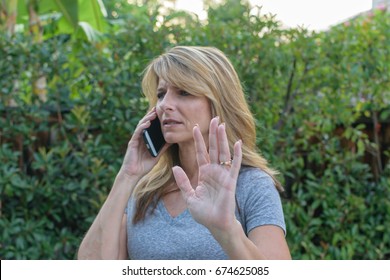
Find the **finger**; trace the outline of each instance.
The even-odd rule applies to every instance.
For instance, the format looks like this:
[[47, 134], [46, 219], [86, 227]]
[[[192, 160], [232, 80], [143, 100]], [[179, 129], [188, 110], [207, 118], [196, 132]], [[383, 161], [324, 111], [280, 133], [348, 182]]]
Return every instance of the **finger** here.
[[198, 166], [201, 166], [209, 163], [209, 156], [207, 150], [202, 134], [198, 125], [196, 125], [193, 130], [193, 135], [195, 144], [197, 163], [198, 161]]
[[188, 198], [193, 195], [194, 191], [186, 174], [181, 167], [176, 166], [172, 168], [173, 174], [177, 185], [180, 189], [184, 199], [187, 203]]
[[218, 132], [217, 134], [218, 129], [219, 117], [216, 117], [211, 120], [209, 130], [209, 152], [210, 162], [213, 163], [219, 163], [218, 160]]
[[234, 146], [234, 157], [232, 162], [232, 166], [230, 170], [230, 174], [232, 178], [237, 179], [238, 177], [241, 166], [242, 158], [242, 141], [240, 140], [236, 142]]
[[139, 122], [133, 134], [134, 135], [137, 137], [141, 137], [139, 136], [141, 135], [143, 130], [149, 127], [150, 127], [151, 121], [155, 119], [157, 116], [157, 114], [155, 110], [151, 110], [153, 111], [148, 112]]
[[141, 124], [149, 120], [153, 120], [157, 117], [157, 113], [155, 109], [153, 109], [147, 113], [139, 122], [138, 124]]
[[151, 122], [149, 121], [145, 121], [147, 122], [138, 125], [135, 130], [133, 134], [132, 139], [137, 139], [141, 138], [142, 131], [147, 128], [151, 125]]
[[219, 157], [219, 161], [221, 162], [225, 162], [230, 160], [231, 158], [228, 140], [227, 137], [225, 128], [225, 124], [224, 123], [218, 126], [218, 139]]

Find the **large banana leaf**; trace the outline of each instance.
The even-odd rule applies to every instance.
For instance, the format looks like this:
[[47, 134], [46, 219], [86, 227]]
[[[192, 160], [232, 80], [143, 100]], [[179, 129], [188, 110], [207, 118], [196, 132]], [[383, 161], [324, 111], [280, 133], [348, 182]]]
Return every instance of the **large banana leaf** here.
[[82, 22], [86, 22], [93, 28], [98, 31], [103, 32], [106, 30], [107, 26], [106, 15], [107, 17], [107, 12], [103, 3], [101, 0], [96, 0], [92, 1], [88, 0], [78, 0], [79, 14], [79, 21]]
[[12, 0], [12, 2], [17, 4], [18, 8], [17, 22], [23, 24], [27, 24], [28, 20], [28, 12], [27, 5], [33, 1], [38, 6], [38, 10], [40, 17], [46, 19], [49, 15], [53, 15], [56, 17], [60, 16], [58, 23], [58, 33], [63, 34], [63, 33], [70, 34], [80, 34], [80, 31], [84, 32], [85, 37], [89, 40], [94, 40], [99, 32], [104, 32], [108, 26], [105, 18], [107, 14], [106, 10], [102, 1], [98, 0]]

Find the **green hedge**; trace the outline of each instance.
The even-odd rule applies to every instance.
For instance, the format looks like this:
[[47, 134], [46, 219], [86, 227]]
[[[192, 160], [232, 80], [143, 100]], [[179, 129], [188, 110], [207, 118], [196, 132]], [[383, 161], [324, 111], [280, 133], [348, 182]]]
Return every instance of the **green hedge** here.
[[[64, 34], [57, 34], [39, 44], [26, 34], [0, 35], [0, 189], [1, 200], [0, 233], [0, 259], [73, 259], [82, 238], [106, 197], [123, 158], [127, 143], [140, 117], [145, 113], [147, 106], [140, 89], [140, 74], [149, 61], [172, 45], [209, 45], [218, 47], [228, 55], [238, 71], [257, 122], [259, 148], [272, 165], [281, 171], [280, 178], [286, 190], [283, 202], [288, 231], [287, 239], [294, 259], [390, 259], [390, 197], [389, 134], [390, 98], [389, 59], [390, 41], [389, 18], [385, 11], [377, 11], [321, 33], [315, 33], [302, 29], [283, 30], [274, 17], [262, 15], [254, 8], [232, 1], [229, 5], [210, 6], [208, 23], [202, 23], [190, 14], [175, 11], [164, 17], [156, 7], [140, 7], [106, 1], [109, 14], [115, 9], [120, 18], [111, 19], [110, 32], [105, 33], [99, 42], [92, 43]], [[47, 81], [47, 102], [42, 102], [33, 92], [33, 80], [44, 75]], [[155, 23], [160, 16], [165, 20], [161, 23]]]

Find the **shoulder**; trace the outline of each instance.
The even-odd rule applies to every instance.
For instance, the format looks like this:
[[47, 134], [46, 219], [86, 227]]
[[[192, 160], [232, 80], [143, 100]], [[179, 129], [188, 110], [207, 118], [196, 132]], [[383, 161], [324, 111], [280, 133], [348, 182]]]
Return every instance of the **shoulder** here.
[[279, 193], [275, 185], [273, 178], [268, 174], [259, 168], [242, 166], [237, 182], [236, 195], [238, 201], [242, 204], [246, 205], [254, 203], [260, 203], [263, 205], [270, 203], [272, 201], [279, 203], [280, 199]]
[[242, 220], [244, 221], [244, 227], [248, 232], [255, 227], [262, 225], [276, 225], [280, 227], [285, 231], [285, 225], [282, 205], [280, 195], [271, 176], [259, 168], [249, 167], [242, 166], [237, 183], [236, 194], [237, 204], [241, 211]]
[[259, 168], [250, 166], [248, 166], [242, 165], [239, 174], [240, 177], [249, 177], [253, 176], [258, 177], [269, 177], [271, 178], [267, 173]]
[[237, 190], [240, 191], [244, 191], [242, 190], [253, 188], [253, 187], [265, 189], [269, 189], [277, 191], [276, 188], [274, 181], [271, 176], [259, 168], [246, 166], [242, 166], [240, 170], [240, 171], [237, 183]]

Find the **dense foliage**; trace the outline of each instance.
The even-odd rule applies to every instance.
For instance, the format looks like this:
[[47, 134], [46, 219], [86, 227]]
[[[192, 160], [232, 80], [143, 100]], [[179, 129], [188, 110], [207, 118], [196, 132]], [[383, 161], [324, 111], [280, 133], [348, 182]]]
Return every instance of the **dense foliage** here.
[[[334, 27], [326, 32], [316, 33], [301, 29], [284, 30], [274, 16], [262, 14], [259, 8], [235, 1], [208, 7], [208, 22], [201, 22], [194, 15], [175, 11], [162, 12], [156, 1], [150, 1], [148, 6], [129, 5], [126, 0], [105, 1], [108, 12], [107, 27], [97, 40], [59, 30], [59, 21], [51, 20], [45, 27], [43, 40], [39, 41], [27, 31], [10, 34], [2, 30], [0, 37], [0, 259], [74, 259], [80, 240], [95, 217], [111, 186], [121, 163], [127, 143], [138, 121], [148, 108], [140, 89], [140, 74], [149, 61], [173, 45], [208, 45], [217, 47], [226, 53], [235, 66], [242, 80], [247, 97], [257, 121], [258, 147], [271, 164], [280, 171], [280, 178], [286, 189], [283, 200], [288, 232], [287, 237], [293, 259], [390, 259], [390, 168], [389, 164], [390, 76], [389, 64], [390, 36], [390, 20], [387, 11], [378, 10]], [[47, 83], [43, 91], [37, 92], [35, 81], [44, 76]]]

